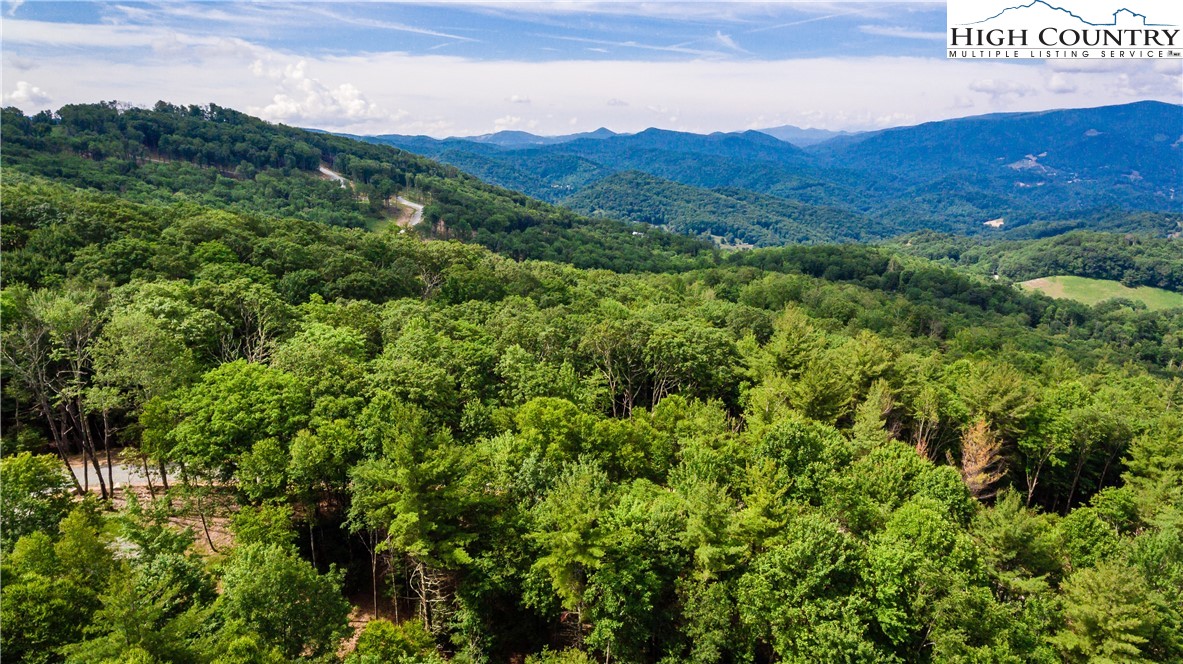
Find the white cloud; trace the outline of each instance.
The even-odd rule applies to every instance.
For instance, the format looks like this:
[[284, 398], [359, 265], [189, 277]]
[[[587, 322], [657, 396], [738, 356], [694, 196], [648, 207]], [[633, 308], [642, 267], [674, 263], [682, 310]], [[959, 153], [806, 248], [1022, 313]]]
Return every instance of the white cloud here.
[[863, 0], [828, 2], [813, 0], [774, 0], [731, 2], [727, 1], [673, 1], [637, 2], [633, 0], [574, 0], [550, 2], [494, 0], [438, 0], [432, 4], [451, 6], [460, 5], [470, 8], [482, 8], [491, 13], [504, 14], [563, 15], [597, 15], [639, 17], [673, 21], [697, 22], [721, 22], [743, 24], [767, 21], [769, 16], [782, 12], [786, 6], [801, 14], [838, 13], [879, 17], [908, 12], [943, 10], [945, 0]]
[[970, 90], [988, 95], [995, 101], [1003, 100], [1010, 96], [1023, 97], [1035, 94], [1036, 90], [1030, 85], [1010, 79], [983, 78], [972, 81], [968, 86]]
[[426, 29], [402, 23], [352, 16], [331, 11], [323, 7], [329, 3], [309, 3], [299, 5], [303, 10], [337, 21], [356, 26], [446, 38], [459, 41], [473, 42], [478, 40], [454, 34]]
[[87, 25], [70, 23], [16, 19], [4, 20], [3, 35], [6, 47], [16, 44], [34, 44], [38, 45], [111, 48], [151, 47], [155, 41], [166, 35], [164, 31], [127, 26], [100, 24]]
[[903, 2], [896, 0], [841, 0], [834, 2], [808, 0], [791, 4], [799, 12], [825, 15], [836, 14], [851, 14], [878, 20], [898, 18], [902, 14], [932, 13], [937, 12], [944, 13], [945, 0], [910, 0]]
[[500, 131], [510, 129], [518, 125], [522, 122], [522, 118], [518, 116], [507, 115], [496, 119], [493, 123], [495, 131]]
[[5, 57], [4, 61], [5, 65], [11, 67], [13, 70], [23, 72], [31, 70], [36, 66], [36, 61], [30, 58], [26, 58], [14, 56], [10, 57]]
[[863, 33], [872, 35], [908, 39], [943, 42], [946, 38], [945, 34], [941, 32], [932, 32], [922, 31], [904, 27], [885, 25], [863, 25], [859, 27], [859, 31]]
[[251, 66], [252, 73], [278, 81], [282, 91], [274, 95], [270, 104], [260, 107], [250, 107], [251, 112], [266, 120], [306, 126], [322, 124], [333, 125], [377, 120], [394, 121], [406, 116], [406, 112], [389, 113], [370, 101], [351, 83], [342, 83], [333, 88], [328, 87], [319, 80], [308, 76], [306, 72], [306, 61], [302, 60], [280, 68], [267, 69], [261, 61], [255, 61]]
[[245, 26], [260, 27], [274, 27], [281, 24], [295, 24], [305, 20], [303, 15], [286, 7], [276, 5], [221, 2], [223, 3], [156, 2], [152, 3], [120, 4], [110, 5], [109, 20], [121, 23], [125, 21], [158, 25], [180, 21], [190, 25], [196, 22], [228, 23], [239, 29]]
[[1057, 94], [1064, 94], [1076, 92], [1079, 87], [1074, 84], [1069, 76], [1063, 73], [1058, 72], [1054, 72], [1047, 78], [1046, 89]]
[[916, 115], [909, 113], [890, 113], [878, 115], [874, 120], [874, 125], [878, 128], [887, 128], [900, 126], [914, 124], [916, 120]]
[[726, 53], [717, 50], [690, 48], [688, 43], [668, 45], [643, 43], [634, 40], [626, 41], [616, 41], [567, 36], [551, 35], [550, 38], [557, 40], [639, 50], [671, 53], [708, 58], [718, 58], [727, 57]]
[[[402, 133], [418, 135], [422, 135], [437, 136], [441, 137], [450, 135], [454, 125], [453, 121], [443, 118], [435, 118], [433, 119], [404, 121], [397, 125], [397, 130]], [[393, 131], [388, 127], [379, 131], [386, 132]]]
[[1076, 73], [1107, 73], [1127, 71], [1133, 68], [1140, 68], [1143, 64], [1137, 61], [1123, 59], [1056, 59], [1047, 61], [1046, 67], [1053, 72]]
[[949, 108], [954, 109], [969, 109], [974, 107], [974, 103], [973, 100], [966, 96], [962, 95], [955, 95]]
[[[2, 77], [9, 81], [34, 82], [58, 104], [118, 99], [148, 106], [160, 99], [182, 104], [214, 103], [263, 115], [270, 120], [355, 133], [419, 133], [437, 136], [481, 134], [500, 121], [499, 128], [532, 126], [544, 134], [568, 133], [570, 117], [579, 117], [581, 125], [631, 133], [653, 125], [699, 132], [739, 130], [765, 118], [764, 126], [788, 124], [829, 129], [873, 129], [886, 123], [921, 122], [966, 114], [1122, 103], [1149, 98], [1178, 102], [1183, 73], [1181, 61], [1050, 61], [1043, 63], [996, 61], [949, 61], [941, 57], [822, 57], [773, 60], [730, 57], [722, 52], [674, 58], [661, 54], [647, 61], [589, 55], [584, 60], [481, 60], [445, 55], [378, 52], [346, 56], [323, 54], [301, 56], [264, 47], [241, 39], [196, 35], [153, 26], [81, 25], [5, 19]], [[507, 91], [523, 92], [547, 89], [546, 102], [507, 107]], [[549, 113], [524, 120], [526, 109]]]
[[[239, 38], [214, 35], [195, 35], [166, 28], [109, 24], [83, 24], [15, 19], [4, 20], [3, 38], [5, 43], [4, 59], [7, 64], [12, 48], [22, 46], [88, 49], [93, 66], [100, 66], [105, 59], [97, 50], [109, 50], [115, 52], [140, 51], [151, 48], [153, 56], [211, 57], [221, 55], [236, 57], [256, 57], [266, 50]], [[67, 54], [44, 54], [40, 57], [60, 57]]]
[[[840, 10], [820, 16], [814, 16], [809, 18], [793, 20], [772, 25], [767, 25], [751, 29], [746, 32], [753, 33], [777, 30], [835, 18], [857, 14], [857, 11], [847, 10]], [[820, 4], [829, 4], [827, 3], [817, 3]]]
[[748, 21], [767, 14], [768, 9], [765, 2], [636, 2], [629, 0], [609, 0], [605, 1], [585, 0], [550, 2], [527, 1], [521, 2], [499, 0], [473, 1], [443, 0], [435, 4], [446, 5], [462, 5], [469, 8], [482, 8], [490, 13], [502, 15], [510, 14], [552, 16], [575, 15], [592, 15], [638, 17], [677, 21], [718, 21], [731, 23]]
[[24, 4], [26, 0], [8, 0], [9, 9], [7, 15], [10, 17], [14, 16], [18, 8]]
[[1161, 59], [1155, 61], [1153, 68], [1156, 72], [1169, 75], [1176, 75], [1183, 74], [1183, 60], [1176, 59], [1172, 60]]
[[5, 96], [5, 100], [23, 109], [32, 108], [42, 108], [53, 102], [52, 97], [44, 90], [25, 81], [19, 81], [16, 85], [15, 90]]
[[532, 103], [530, 98], [526, 96], [522, 95], [518, 95], [514, 94], [505, 100], [515, 104], [530, 104]]
[[729, 35], [725, 34], [720, 31], [716, 31], [715, 41], [725, 48], [732, 50], [739, 53], [749, 54], [751, 52], [743, 48]]

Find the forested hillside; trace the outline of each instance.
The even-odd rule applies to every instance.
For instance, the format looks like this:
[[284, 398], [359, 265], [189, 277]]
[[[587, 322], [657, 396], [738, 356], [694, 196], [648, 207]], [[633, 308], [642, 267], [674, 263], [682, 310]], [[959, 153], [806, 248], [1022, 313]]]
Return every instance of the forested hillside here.
[[[64, 106], [56, 115], [45, 112], [27, 119], [14, 107], [3, 111], [4, 166], [143, 202], [190, 201], [204, 205], [301, 218], [339, 226], [373, 227], [398, 215], [392, 198], [402, 194], [426, 204], [423, 224], [415, 230], [428, 236], [474, 241], [516, 258], [537, 258], [617, 270], [670, 269], [708, 248], [705, 244], [677, 235], [607, 219], [587, 219], [508, 190], [488, 185], [456, 170], [405, 152], [330, 135], [268, 124], [239, 112], [213, 105], [181, 107], [161, 102], [150, 110], [108, 103]], [[323, 165], [350, 179], [348, 188], [318, 172]]]
[[[892, 248], [847, 244], [716, 253], [689, 239], [578, 217], [399, 152], [306, 133], [320, 160], [368, 187], [353, 159], [372, 148], [379, 173], [424, 168], [394, 191], [428, 200], [438, 219], [466, 219], [476, 234], [371, 230], [360, 198], [336, 208], [339, 184], [321, 188], [307, 169], [270, 162], [252, 177], [224, 175], [225, 163], [169, 162], [176, 172], [226, 181], [166, 179], [147, 158], [79, 151], [77, 122], [31, 119], [11, 140], [6, 112], [2, 201], [3, 458], [0, 462], [0, 646], [6, 661], [92, 663], [418, 662], [635, 663], [1181, 661], [1183, 645], [1183, 310], [1149, 312], [1118, 302], [1091, 307], [1032, 294]], [[289, 214], [256, 188], [285, 170], [310, 203]], [[553, 232], [521, 252], [493, 218], [516, 213]], [[212, 106], [197, 115], [161, 107], [146, 126], [173, 116], [181, 145], [216, 122]], [[151, 472], [147, 487], [114, 486], [119, 462]], [[272, 139], [286, 131], [236, 114], [237, 123]], [[1155, 264], [1171, 246], [1150, 243], [1136, 260]], [[134, 137], [127, 125], [96, 136]]]
[[716, 240], [722, 245], [777, 246], [795, 243], [814, 243], [859, 240], [867, 225], [867, 220], [847, 210], [806, 204], [772, 196], [736, 189], [711, 190], [679, 184], [633, 170], [608, 177], [565, 199], [563, 205], [589, 216], [631, 220], [661, 227], [674, 232]]
[[921, 233], [900, 238], [889, 245], [895, 250], [967, 269], [985, 276], [996, 274], [1012, 281], [1023, 281], [1053, 275], [1068, 275], [1117, 281], [1127, 286], [1149, 286], [1183, 293], [1183, 241], [1149, 236], [1076, 231], [1042, 240], [984, 242], [963, 237], [931, 233]]

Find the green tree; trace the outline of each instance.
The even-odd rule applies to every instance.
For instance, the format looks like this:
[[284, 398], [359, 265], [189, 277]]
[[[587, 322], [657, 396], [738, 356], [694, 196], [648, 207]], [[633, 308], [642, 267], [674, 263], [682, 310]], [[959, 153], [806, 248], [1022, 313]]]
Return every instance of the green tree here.
[[871, 638], [870, 604], [861, 577], [864, 562], [860, 544], [852, 537], [841, 532], [837, 525], [817, 516], [809, 515], [793, 519], [786, 530], [768, 550], [756, 556], [739, 582], [737, 594], [740, 617], [746, 627], [785, 661], [798, 662], [851, 661], [879, 661], [884, 657]]
[[1101, 514], [1095, 507], [1082, 507], [1074, 510], [1057, 522], [1057, 535], [1060, 541], [1060, 548], [1070, 567], [1074, 569], [1079, 569], [1093, 566], [1101, 562], [1118, 557], [1122, 553], [1123, 543], [1116, 528], [1101, 518]]
[[1127, 472], [1122, 476], [1125, 484], [1133, 493], [1143, 519], [1149, 520], [1166, 508], [1183, 509], [1183, 414], [1176, 411], [1164, 413], [1157, 422], [1133, 441], [1126, 459]]
[[658, 652], [652, 635], [665, 633], [677, 622], [678, 614], [674, 607], [661, 600], [675, 592], [675, 578], [684, 567], [686, 558], [681, 539], [681, 500], [650, 481], [638, 479], [619, 489], [613, 505], [603, 515], [599, 527], [607, 536], [603, 560], [587, 569], [587, 580], [582, 600], [586, 610], [579, 615], [593, 626], [586, 638], [586, 645], [604, 653], [606, 659], [616, 658], [621, 661], [646, 661]]
[[973, 522], [972, 532], [979, 540], [992, 572], [1017, 593], [1030, 586], [1025, 580], [1037, 579], [1055, 583], [1063, 570], [1063, 562], [1054, 518], [1023, 506], [1021, 497], [1015, 491], [1005, 490], [999, 494], [993, 507], [981, 511]]
[[738, 355], [734, 343], [727, 332], [709, 327], [693, 320], [680, 320], [659, 325], [651, 333], [643, 351], [644, 360], [653, 377], [651, 401], [654, 405], [668, 394], [676, 392], [704, 398], [726, 394], [734, 382]]
[[4, 315], [2, 352], [6, 371], [13, 385], [19, 386], [23, 397], [34, 405], [50, 435], [59, 456], [67, 467], [77, 489], [85, 490], [67, 461], [67, 455], [77, 450], [96, 473], [102, 497], [107, 498], [107, 487], [102, 477], [94, 432], [84, 400], [88, 387], [95, 339], [102, 325], [105, 300], [95, 288], [71, 288], [34, 290], [18, 285], [3, 292]]
[[974, 542], [945, 515], [941, 506], [931, 498], [917, 497], [904, 504], [891, 517], [883, 530], [874, 536], [868, 552], [869, 567], [868, 580], [874, 590], [874, 615], [883, 632], [897, 648], [907, 652], [922, 652], [926, 650], [926, 636], [937, 622], [941, 603], [946, 598], [969, 587], [985, 585], [986, 577], [980, 552]]
[[189, 384], [196, 378], [199, 362], [192, 349], [185, 344], [185, 339], [172, 324], [139, 309], [127, 308], [116, 310], [104, 327], [94, 349], [96, 381], [102, 384], [115, 386], [130, 393], [137, 404], [159, 395], [164, 395]]
[[94, 622], [86, 631], [93, 637], [63, 649], [68, 664], [109, 663], [136, 661], [186, 663], [207, 661], [200, 641], [213, 614], [212, 604], [194, 604], [178, 612], [177, 606], [186, 590], [182, 585], [171, 583], [166, 577], [138, 575], [125, 568], [113, 574], [109, 588], [100, 598], [102, 606], [94, 615]]
[[341, 594], [341, 573], [334, 568], [324, 575], [318, 574], [314, 567], [296, 556], [288, 547], [264, 544], [250, 544], [234, 550], [224, 574], [220, 612], [227, 620], [240, 621], [258, 633], [265, 642], [279, 647], [288, 659], [304, 655], [316, 657], [335, 651], [339, 640], [346, 632], [350, 605]]
[[642, 319], [630, 317], [618, 317], [620, 312], [612, 313], [606, 312], [607, 318], [588, 327], [579, 343], [580, 350], [597, 369], [610, 395], [613, 415], [628, 415], [642, 392], [646, 378], [645, 351], [652, 328], [652, 324]]
[[533, 566], [548, 578], [563, 607], [575, 613], [576, 625], [581, 624], [588, 576], [600, 567], [607, 550], [609, 535], [602, 522], [612, 502], [612, 492], [607, 475], [591, 463], [577, 463], [566, 467], [546, 496], [532, 511], [534, 523], [530, 537], [538, 545], [541, 555]]
[[356, 648], [346, 659], [346, 664], [393, 664], [432, 663], [445, 661], [437, 653], [435, 640], [427, 630], [422, 621], [413, 619], [396, 625], [384, 619], [376, 619], [368, 622], [358, 637]]
[[293, 515], [291, 507], [284, 505], [267, 504], [256, 507], [244, 506], [230, 519], [230, 528], [235, 537], [235, 541], [239, 546], [253, 544], [283, 546], [293, 545], [295, 534], [292, 523]]
[[428, 434], [426, 413], [417, 407], [406, 405], [389, 393], [379, 393], [362, 414], [363, 445], [381, 457], [361, 462], [352, 470], [350, 521], [384, 535], [380, 548], [405, 558], [410, 568], [413, 590], [419, 598], [421, 616], [434, 630], [442, 623], [447, 607], [448, 577], [450, 572], [472, 561], [467, 548], [475, 537], [470, 525], [478, 502], [465, 483], [467, 458], [446, 431]]
[[1133, 569], [1119, 562], [1111, 562], [1078, 571], [1066, 580], [1063, 587], [1066, 626], [1050, 640], [1068, 662], [1152, 662], [1175, 661], [1183, 656], [1179, 616], [1159, 595], [1147, 587], [1145, 580]]
[[37, 531], [20, 539], [5, 557], [2, 571], [4, 583], [0, 591], [0, 619], [5, 627], [0, 634], [0, 647], [6, 656], [15, 660], [37, 664], [57, 661], [56, 648], [79, 639], [97, 605], [94, 591], [63, 575], [52, 541], [45, 532]]
[[573, 648], [559, 651], [552, 651], [548, 649], [536, 654], [527, 656], [526, 660], [526, 664], [591, 664], [595, 661], [584, 651]]
[[776, 489], [783, 491], [786, 497], [817, 503], [821, 500], [824, 487], [829, 478], [850, 463], [853, 454], [850, 445], [837, 430], [797, 415], [791, 415], [770, 426], [752, 450], [754, 460], [758, 463], [769, 459], [776, 464]]
[[71, 506], [70, 485], [59, 462], [50, 455], [36, 456], [28, 452], [0, 459], [0, 520], [3, 524], [0, 550], [9, 552], [18, 539], [35, 531], [54, 532], [60, 522], [69, 511]]
[[309, 406], [306, 394], [290, 374], [258, 364], [238, 360], [209, 371], [197, 384], [177, 397], [180, 419], [170, 431], [161, 432], [175, 442], [169, 456], [187, 465], [192, 472], [226, 478], [233, 472], [240, 456], [264, 439], [289, 440], [306, 421]]
[[313, 322], [305, 324], [304, 328], [277, 347], [271, 362], [272, 366], [295, 376], [307, 385], [314, 398], [326, 395], [351, 395], [360, 390], [366, 356], [365, 339], [355, 330]]
[[10, 554], [6, 554], [3, 566], [4, 585], [0, 590], [0, 615], [5, 627], [0, 635], [4, 656], [35, 663], [58, 661], [55, 649], [80, 639], [100, 604], [99, 597], [108, 584], [115, 562], [100, 520], [92, 505], [86, 503], [72, 511], [59, 525], [60, 534], [56, 542], [42, 531], [36, 531], [18, 540]]
[[1035, 404], [1030, 384], [1019, 371], [1009, 364], [994, 362], [972, 364], [968, 373], [959, 383], [960, 395], [968, 408], [970, 419], [984, 419], [991, 429], [1007, 441], [1014, 441], [1023, 430], [1022, 422]]

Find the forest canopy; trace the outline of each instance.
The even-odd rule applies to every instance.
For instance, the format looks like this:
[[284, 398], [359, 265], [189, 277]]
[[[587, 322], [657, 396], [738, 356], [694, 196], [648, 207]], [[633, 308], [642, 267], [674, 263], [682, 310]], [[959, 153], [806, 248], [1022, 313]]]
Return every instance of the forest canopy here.
[[[27, 150], [6, 165], [3, 185], [3, 397], [1, 649], [14, 662], [827, 662], [1176, 662], [1183, 653], [1183, 310], [1151, 312], [1120, 301], [1091, 307], [1032, 294], [883, 246], [780, 247], [721, 255], [665, 234], [616, 245], [616, 230], [479, 183], [418, 158], [383, 149], [421, 171], [441, 215], [471, 214], [474, 229], [494, 227], [482, 199], [539, 219], [559, 235], [523, 252], [480, 235], [441, 237], [325, 220], [251, 202], [258, 180], [227, 178], [231, 198], [208, 201], [198, 183], [166, 196], [140, 166], [116, 174], [130, 148], [94, 146], [85, 157], [67, 135], [128, 120], [126, 129], [94, 131], [99, 137], [150, 135], [128, 109], [25, 120], [27, 133], [11, 140], [5, 111], [5, 152]], [[176, 118], [175, 154], [193, 174], [242, 165], [297, 177], [319, 157], [298, 147], [353, 144], [291, 129], [291, 148], [235, 147], [213, 124], [263, 125], [231, 111], [159, 107], [148, 116]], [[150, 486], [116, 486], [110, 463], [146, 471]], [[92, 165], [128, 186], [87, 181]]]

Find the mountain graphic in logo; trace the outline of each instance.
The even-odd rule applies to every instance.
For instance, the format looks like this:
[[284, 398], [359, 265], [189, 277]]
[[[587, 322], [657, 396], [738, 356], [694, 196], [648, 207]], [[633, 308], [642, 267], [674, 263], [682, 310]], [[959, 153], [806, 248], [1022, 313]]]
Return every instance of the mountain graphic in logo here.
[[992, 21], [1008, 14], [1029, 13], [1022, 10], [1059, 12], [1072, 18], [1087, 26], [1098, 27], [1115, 27], [1120, 22], [1126, 25], [1133, 23], [1147, 27], [1170, 26], [1171, 24], [1150, 23], [1146, 16], [1123, 7], [1112, 13], [1112, 22], [1098, 23], [1089, 21], [1068, 9], [1050, 4], [1044, 0], [1033, 0], [1026, 4], [1007, 8], [990, 17], [977, 21], [960, 25], [976, 25]]

